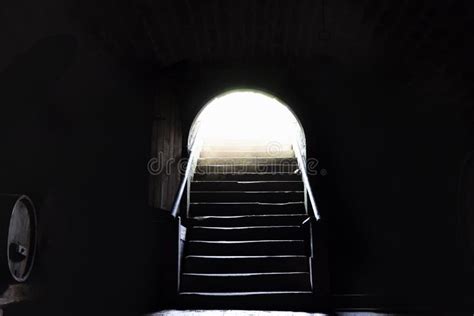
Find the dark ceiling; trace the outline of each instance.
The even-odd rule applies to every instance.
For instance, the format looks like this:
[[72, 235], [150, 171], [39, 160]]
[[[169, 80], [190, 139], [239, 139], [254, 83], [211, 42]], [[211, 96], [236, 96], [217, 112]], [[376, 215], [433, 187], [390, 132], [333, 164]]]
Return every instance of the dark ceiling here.
[[379, 62], [430, 68], [434, 71], [454, 73], [472, 81], [472, 65], [471, 58], [474, 54], [474, 16], [473, 5], [466, 1], [403, 0], [398, 1], [378, 0], [245, 0], [235, 1], [213, 0], [159, 0], [113, 1], [108, 0], [89, 4], [78, 2], [74, 10], [83, 25], [115, 55], [122, 59], [157, 64], [162, 68], [182, 61], [197, 62], [212, 62], [227, 61], [250, 62], [278, 61], [282, 63], [311, 60], [316, 56], [331, 56], [343, 63], [360, 64]]

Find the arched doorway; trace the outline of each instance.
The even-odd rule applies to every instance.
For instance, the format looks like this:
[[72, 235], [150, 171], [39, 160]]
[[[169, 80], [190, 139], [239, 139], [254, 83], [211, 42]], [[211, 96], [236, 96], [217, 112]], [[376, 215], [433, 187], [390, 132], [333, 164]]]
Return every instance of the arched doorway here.
[[262, 91], [246, 89], [241, 89], [223, 93], [214, 98], [205, 105], [195, 118], [190, 131], [188, 141], [188, 150], [192, 150], [196, 144], [201, 143], [205, 152], [212, 156], [212, 152], [222, 149], [227, 149], [235, 151], [247, 152], [249, 156], [256, 158], [289, 158], [294, 156], [291, 152], [297, 143], [301, 156], [306, 157], [306, 148], [304, 131], [298, 119], [287, 105], [275, 97]]
[[[208, 102], [197, 115], [191, 126], [187, 146], [190, 153], [190, 169], [193, 174], [196, 170], [196, 164], [199, 159], [205, 172], [252, 172], [253, 168], [257, 169], [261, 173], [293, 172], [300, 174], [304, 185], [304, 201], [306, 212], [310, 207], [315, 218], [319, 220], [319, 215], [310, 185], [306, 168], [306, 142], [304, 130], [300, 122], [289, 106], [277, 98], [265, 92], [251, 89], [237, 89], [220, 94]], [[219, 166], [211, 170], [212, 165]]]

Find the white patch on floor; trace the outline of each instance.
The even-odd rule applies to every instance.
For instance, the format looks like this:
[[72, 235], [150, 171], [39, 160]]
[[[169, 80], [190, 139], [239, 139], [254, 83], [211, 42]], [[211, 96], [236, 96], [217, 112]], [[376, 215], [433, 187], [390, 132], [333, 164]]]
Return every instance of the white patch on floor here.
[[233, 310], [176, 310], [168, 310], [150, 314], [145, 316], [180, 316], [184, 315], [189, 316], [313, 316], [327, 316], [324, 314], [315, 313], [293, 312], [269, 311], [255, 311]]
[[[272, 311], [242, 310], [166, 310], [159, 312], [155, 313], [146, 315], [144, 316], [183, 316], [181, 315], [190, 316], [328, 316], [327, 314], [315, 313], [293, 312]], [[409, 316], [414, 314], [396, 314], [388, 313], [366, 312], [338, 312], [334, 315], [341, 316]]]

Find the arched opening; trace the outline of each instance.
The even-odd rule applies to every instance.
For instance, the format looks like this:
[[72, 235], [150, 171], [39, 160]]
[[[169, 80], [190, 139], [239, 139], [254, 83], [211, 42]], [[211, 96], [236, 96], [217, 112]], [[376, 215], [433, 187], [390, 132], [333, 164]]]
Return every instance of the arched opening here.
[[[304, 185], [304, 204], [307, 213], [309, 203], [315, 218], [320, 219], [309, 181], [306, 166], [306, 144], [304, 131], [298, 119], [287, 105], [273, 96], [257, 90], [246, 89], [244, 90], [233, 90], [222, 94], [209, 101], [197, 115], [191, 127], [188, 140], [188, 149], [190, 153], [190, 162], [187, 168], [185, 177], [189, 181], [193, 180], [195, 171], [206, 173], [230, 173], [251, 174], [248, 178], [253, 179], [252, 174], [258, 179], [263, 175], [268, 174], [273, 175], [284, 172], [300, 176], [300, 180]], [[173, 214], [177, 213], [178, 201], [173, 208]], [[184, 184], [180, 190], [180, 196], [184, 191]]]
[[302, 156], [305, 157], [305, 139], [303, 129], [298, 119], [287, 105], [275, 97], [260, 91], [247, 89], [245, 90], [233, 90], [219, 95], [207, 103], [197, 115], [191, 127], [188, 140], [188, 150], [192, 150], [196, 143], [202, 144], [203, 151], [210, 156], [215, 152], [226, 150], [233, 152], [244, 152], [251, 157], [272, 158], [287, 158], [294, 157], [293, 146], [297, 142]]

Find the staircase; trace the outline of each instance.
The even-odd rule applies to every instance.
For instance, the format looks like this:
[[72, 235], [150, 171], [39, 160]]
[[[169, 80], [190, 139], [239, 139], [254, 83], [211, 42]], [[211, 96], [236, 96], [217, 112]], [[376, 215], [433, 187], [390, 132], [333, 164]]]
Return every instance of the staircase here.
[[186, 308], [291, 309], [302, 309], [312, 296], [312, 286], [309, 261], [310, 243], [301, 225], [308, 217], [305, 207], [304, 187], [292, 147], [282, 148], [276, 153], [269, 153], [265, 146], [217, 146], [207, 145], [202, 149], [190, 188], [190, 206], [186, 224], [187, 230], [181, 273], [179, 300]]

